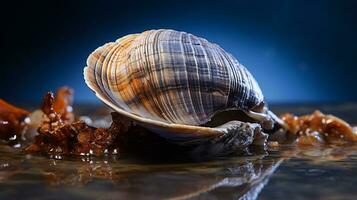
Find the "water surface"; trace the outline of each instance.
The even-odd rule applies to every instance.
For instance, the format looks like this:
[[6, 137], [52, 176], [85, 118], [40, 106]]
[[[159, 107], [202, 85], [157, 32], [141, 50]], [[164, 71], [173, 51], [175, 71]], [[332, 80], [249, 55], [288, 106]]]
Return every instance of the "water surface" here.
[[[248, 155], [222, 157], [204, 161], [167, 159], [152, 159], [128, 156], [84, 157], [51, 157], [40, 155], [26, 155], [21, 150], [4, 145], [0, 145], [0, 199], [126, 199], [266, 199], [357, 199], [357, 154], [356, 147], [328, 147], [298, 150], [291, 146], [283, 146], [278, 149], [253, 151]], [[353, 112], [357, 107], [345, 105], [330, 107], [319, 107], [324, 111], [343, 117], [351, 123], [356, 123]], [[278, 112], [285, 112], [286, 110], [297, 113], [307, 113], [312, 111], [312, 107], [300, 106], [280, 106], [272, 108]]]

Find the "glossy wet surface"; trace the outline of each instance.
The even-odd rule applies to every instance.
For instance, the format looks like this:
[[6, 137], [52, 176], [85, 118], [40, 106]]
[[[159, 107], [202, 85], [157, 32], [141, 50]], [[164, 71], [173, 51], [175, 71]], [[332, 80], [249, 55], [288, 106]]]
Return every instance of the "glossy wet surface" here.
[[[98, 158], [94, 157], [62, 157], [51, 158], [39, 155], [25, 155], [20, 150], [0, 144], [0, 199], [142, 199], [357, 199], [357, 193], [357, 152], [356, 147], [329, 147], [299, 150], [286, 146], [266, 151], [252, 151], [250, 156], [233, 156], [204, 161], [165, 159], [152, 159], [129, 156], [112, 156]], [[357, 106], [344, 104], [339, 106], [313, 107], [318, 108], [325, 112], [335, 114], [351, 123], [356, 125], [357, 119], [355, 115]], [[289, 111], [298, 114], [309, 113], [313, 111], [311, 106], [272, 106], [277, 113]]]

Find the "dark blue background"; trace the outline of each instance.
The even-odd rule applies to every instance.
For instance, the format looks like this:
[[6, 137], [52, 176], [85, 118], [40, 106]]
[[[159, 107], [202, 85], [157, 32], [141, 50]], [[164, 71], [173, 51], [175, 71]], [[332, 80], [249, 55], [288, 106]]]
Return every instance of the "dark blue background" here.
[[75, 88], [77, 101], [98, 101], [83, 81], [82, 71], [88, 55], [97, 47], [127, 34], [141, 32], [148, 29], [169, 28], [189, 32], [218, 44], [238, 58], [251, 72], [256, 78], [269, 102], [310, 102], [357, 101], [356, 67], [357, 49], [357, 1], [289, 1], [283, 0], [269, 1], [144, 1], [126, 0], [128, 1], [79, 1], [15, 2], [2, 6], [1, 19], [1, 41], [0, 97], [13, 102], [41, 99], [43, 93], [63, 85], [67, 85]]

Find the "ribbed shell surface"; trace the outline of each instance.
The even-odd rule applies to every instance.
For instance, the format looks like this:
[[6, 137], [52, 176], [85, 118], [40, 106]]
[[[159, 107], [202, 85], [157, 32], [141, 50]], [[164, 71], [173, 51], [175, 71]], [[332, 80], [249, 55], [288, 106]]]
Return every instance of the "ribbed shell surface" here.
[[114, 42], [108, 43], [97, 49], [88, 57], [85, 78], [88, 85], [99, 95], [125, 111], [142, 117], [162, 122], [191, 125], [198, 125], [208, 122], [216, 112], [228, 109], [236, 109], [249, 110], [263, 101], [263, 95], [257, 83], [247, 69], [243, 66], [231, 55], [215, 44], [211, 43], [204, 39], [187, 33], [164, 29], [146, 31], [140, 34], [134, 34], [123, 37]]

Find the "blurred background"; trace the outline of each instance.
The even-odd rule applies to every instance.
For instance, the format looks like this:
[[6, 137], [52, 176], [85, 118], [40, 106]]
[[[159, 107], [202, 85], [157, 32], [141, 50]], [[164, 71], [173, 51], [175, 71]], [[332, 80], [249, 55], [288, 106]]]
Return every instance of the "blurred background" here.
[[75, 88], [77, 102], [99, 102], [85, 84], [82, 73], [88, 55], [97, 47], [127, 34], [141, 32], [148, 29], [168, 28], [188, 32], [218, 44], [233, 55], [250, 70], [259, 83], [268, 102], [275, 103], [348, 102], [357, 101], [356, 67], [357, 51], [357, 1], [329, 1], [325, 0], [303, 1], [299, 0], [253, 1], [224, 0], [188, 1], [181, 0], [171, 1], [151, 1], [137, 0], [115, 1], [53, 1], [13, 1], [2, 4], [1, 19], [1, 36], [0, 97], [10, 102], [39, 101], [45, 92], [66, 85]]

